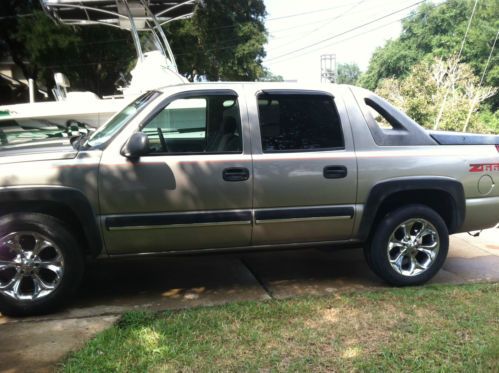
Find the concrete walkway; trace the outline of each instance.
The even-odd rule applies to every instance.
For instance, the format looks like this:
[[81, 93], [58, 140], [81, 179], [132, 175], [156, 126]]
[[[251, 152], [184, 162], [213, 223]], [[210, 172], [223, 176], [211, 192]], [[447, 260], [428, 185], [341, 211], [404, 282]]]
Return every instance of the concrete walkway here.
[[[103, 262], [93, 265], [87, 272], [85, 284], [69, 308], [58, 313], [42, 317], [19, 319], [13, 319], [0, 316], [0, 372], [39, 372], [52, 371], [59, 360], [70, 351], [80, 348], [84, 342], [113, 323], [120, 313], [130, 310], [162, 310], [214, 305], [243, 300], [263, 300], [273, 298], [283, 298], [308, 294], [328, 294], [343, 290], [386, 287], [367, 267], [360, 249], [326, 252], [315, 250], [290, 251], [174, 258], [155, 258], [114, 262]], [[444, 267], [431, 283], [499, 282], [499, 229], [484, 231], [477, 239], [463, 233], [451, 237], [450, 252]]]

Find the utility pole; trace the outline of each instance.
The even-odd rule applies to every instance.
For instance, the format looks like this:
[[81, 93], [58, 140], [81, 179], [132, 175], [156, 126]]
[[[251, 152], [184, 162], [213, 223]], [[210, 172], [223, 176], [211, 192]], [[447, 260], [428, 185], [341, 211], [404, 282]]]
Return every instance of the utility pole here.
[[337, 75], [336, 54], [325, 54], [321, 56], [321, 83], [335, 83], [337, 79]]

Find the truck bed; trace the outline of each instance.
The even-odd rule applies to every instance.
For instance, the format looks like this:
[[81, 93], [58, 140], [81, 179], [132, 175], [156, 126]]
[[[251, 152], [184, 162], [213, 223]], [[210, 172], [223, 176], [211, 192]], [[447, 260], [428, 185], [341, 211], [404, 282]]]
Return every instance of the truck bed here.
[[430, 135], [438, 144], [443, 145], [499, 145], [499, 135], [487, 135], [466, 133], [456, 132], [432, 131], [428, 131]]

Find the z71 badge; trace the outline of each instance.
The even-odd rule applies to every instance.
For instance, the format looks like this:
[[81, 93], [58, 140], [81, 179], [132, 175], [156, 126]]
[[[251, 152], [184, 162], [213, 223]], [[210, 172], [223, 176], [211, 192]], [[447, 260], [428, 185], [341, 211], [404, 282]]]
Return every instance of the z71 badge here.
[[495, 171], [499, 171], [499, 163], [490, 163], [486, 164], [470, 164], [470, 167], [469, 172], [476, 172]]

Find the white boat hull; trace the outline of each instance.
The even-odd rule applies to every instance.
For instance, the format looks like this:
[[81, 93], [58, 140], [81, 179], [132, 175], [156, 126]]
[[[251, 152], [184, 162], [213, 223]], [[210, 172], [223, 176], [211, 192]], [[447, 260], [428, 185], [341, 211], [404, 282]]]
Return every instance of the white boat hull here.
[[128, 101], [120, 97], [115, 99], [98, 99], [91, 101], [69, 101], [61, 101], [45, 102], [0, 106], [0, 122], [11, 120], [20, 121], [32, 119], [44, 120], [61, 125], [65, 125], [68, 120], [74, 120], [86, 124], [91, 127], [96, 128], [102, 125], [113, 115], [124, 107]]

